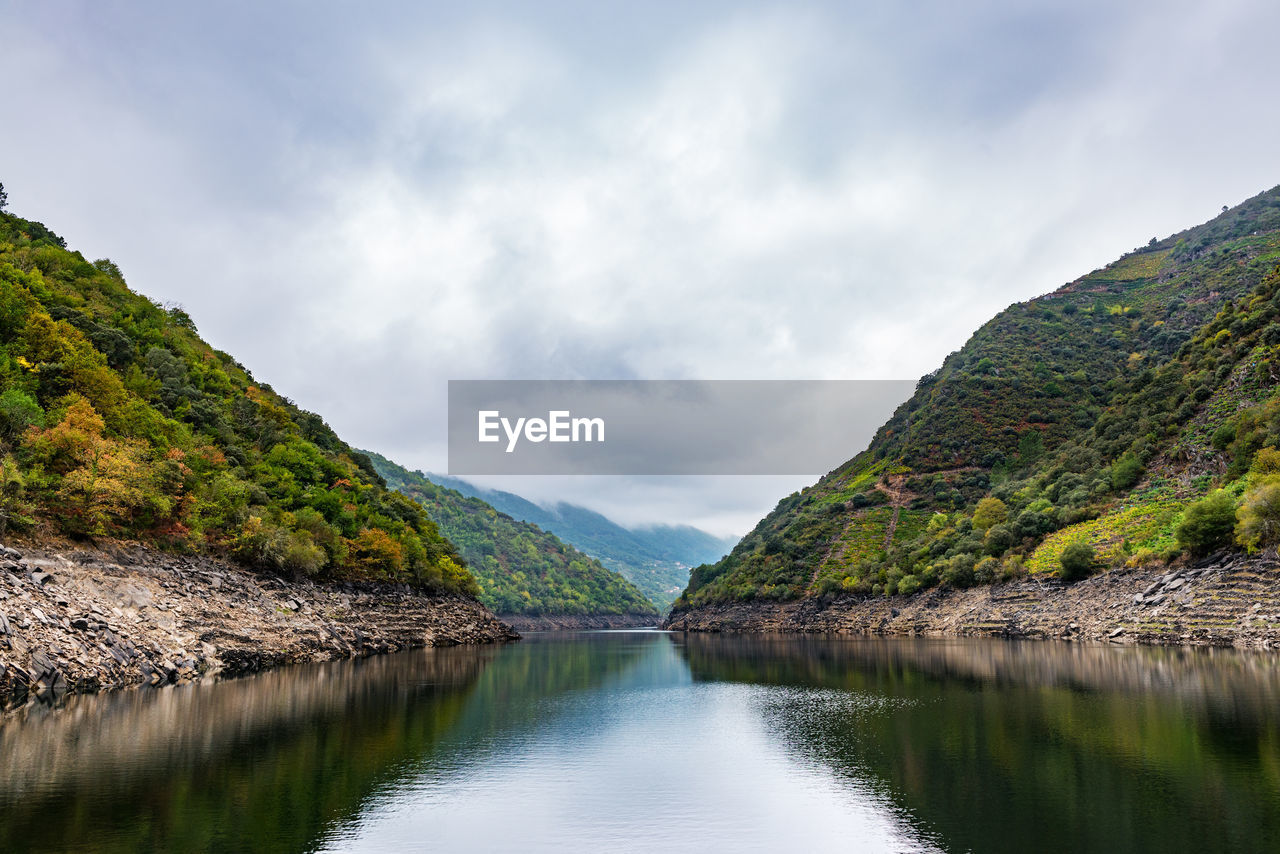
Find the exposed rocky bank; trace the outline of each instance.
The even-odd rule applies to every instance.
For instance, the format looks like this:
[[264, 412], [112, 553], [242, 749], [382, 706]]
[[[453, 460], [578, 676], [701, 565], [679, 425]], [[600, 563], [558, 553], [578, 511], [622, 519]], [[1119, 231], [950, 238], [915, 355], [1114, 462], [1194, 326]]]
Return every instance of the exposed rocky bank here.
[[593, 615], [513, 615], [505, 614], [498, 617], [520, 632], [571, 630], [616, 629], [657, 626], [660, 618], [653, 614]]
[[734, 602], [673, 611], [662, 627], [676, 631], [757, 633], [764, 632], [921, 636], [987, 636], [1078, 640], [1169, 645], [1196, 645], [1280, 648], [1280, 561], [1273, 552], [1256, 556], [1218, 555], [1189, 567], [1117, 568], [1069, 585], [1055, 579], [1031, 579], [965, 590], [935, 588], [905, 597], [816, 597], [787, 602]]
[[347, 658], [419, 647], [503, 642], [519, 636], [477, 602], [462, 597], [423, 595], [403, 585], [320, 584], [259, 575], [211, 558], [169, 555], [146, 549], [43, 551], [0, 547], [0, 706], [18, 705], [34, 695], [47, 699], [69, 692], [88, 692], [131, 685], [189, 681], [217, 674], [239, 674], [292, 663]]

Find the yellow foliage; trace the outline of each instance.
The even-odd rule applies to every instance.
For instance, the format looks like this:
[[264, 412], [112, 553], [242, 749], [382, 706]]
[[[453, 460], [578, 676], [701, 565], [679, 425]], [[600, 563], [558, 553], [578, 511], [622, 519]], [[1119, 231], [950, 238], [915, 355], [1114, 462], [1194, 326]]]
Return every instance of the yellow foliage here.
[[140, 441], [105, 437], [102, 418], [88, 401], [79, 395], [73, 395], [62, 420], [48, 430], [31, 430], [25, 443], [29, 451], [50, 473], [62, 475], [54, 491], [60, 512], [67, 517], [74, 531], [95, 535], [107, 534], [112, 528], [129, 525], [140, 512], [165, 513], [172, 505], [171, 499], [158, 488], [149, 458], [149, 448]]
[[1274, 448], [1264, 447], [1257, 452], [1251, 465], [1251, 471], [1254, 475], [1263, 476], [1280, 474], [1280, 452]]
[[372, 528], [366, 528], [359, 533], [351, 544], [351, 554], [354, 563], [369, 576], [374, 577], [395, 576], [404, 569], [404, 552], [400, 544], [387, 532]]
[[37, 460], [41, 462], [51, 471], [62, 474], [92, 461], [103, 438], [104, 422], [90, 403], [80, 395], [72, 394], [63, 419], [57, 424], [47, 429], [30, 431], [26, 439], [26, 444]]
[[1004, 502], [997, 498], [989, 496], [980, 500], [975, 509], [973, 517], [973, 528], [984, 531], [1007, 520], [1007, 508]]

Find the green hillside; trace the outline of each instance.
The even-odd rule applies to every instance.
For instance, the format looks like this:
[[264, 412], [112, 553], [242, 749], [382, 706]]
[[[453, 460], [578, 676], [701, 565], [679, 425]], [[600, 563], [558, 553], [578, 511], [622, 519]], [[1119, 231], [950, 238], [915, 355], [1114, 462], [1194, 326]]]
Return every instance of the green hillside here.
[[193, 320], [179, 307], [163, 307], [129, 289], [118, 267], [107, 259], [90, 262], [42, 224], [0, 212], [0, 533], [53, 534], [79, 539], [125, 538], [173, 550], [211, 551], [266, 570], [333, 579], [393, 580], [444, 591], [476, 592], [476, 585], [454, 548], [415, 502], [387, 489], [366, 458], [342, 442], [318, 415], [301, 410], [255, 378], [229, 355], [212, 348], [198, 336]]
[[868, 449], [805, 490], [785, 498], [724, 560], [695, 569], [677, 609], [720, 600], [783, 599], [838, 593], [873, 595], [908, 593], [934, 585], [967, 586], [1042, 572], [1074, 577], [1126, 562], [1166, 561], [1219, 548], [1258, 548], [1280, 540], [1280, 453], [1280, 406], [1274, 399], [1280, 361], [1276, 265], [1280, 262], [1280, 194], [1277, 187], [1204, 224], [1137, 250], [1045, 296], [1009, 307], [981, 328], [935, 372], [922, 378], [915, 393], [878, 432]]
[[687, 583], [691, 567], [720, 558], [729, 552], [738, 538], [719, 538], [689, 525], [658, 525], [632, 529], [619, 525], [603, 515], [584, 507], [564, 502], [546, 508], [510, 492], [479, 488], [462, 479], [429, 473], [430, 481], [482, 500], [514, 518], [532, 523], [556, 535], [630, 581], [652, 602], [662, 610], [668, 608]]
[[479, 600], [497, 614], [541, 616], [558, 615], [639, 615], [657, 617], [655, 606], [625, 578], [535, 525], [512, 518], [482, 500], [432, 482], [420, 472], [411, 472], [373, 452], [366, 453], [388, 485], [420, 503], [445, 535], [460, 548], [479, 584]]

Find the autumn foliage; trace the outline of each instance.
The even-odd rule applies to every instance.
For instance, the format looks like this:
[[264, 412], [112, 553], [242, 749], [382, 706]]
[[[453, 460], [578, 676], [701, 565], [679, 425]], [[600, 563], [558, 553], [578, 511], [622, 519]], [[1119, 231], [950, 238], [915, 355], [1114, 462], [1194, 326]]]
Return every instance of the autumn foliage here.
[[165, 308], [129, 290], [116, 264], [105, 259], [89, 263], [43, 225], [0, 212], [0, 531], [48, 529], [73, 537], [135, 539], [167, 547], [224, 554], [261, 569], [306, 576], [387, 580], [474, 595], [477, 588], [461, 557], [414, 501], [387, 489], [366, 457], [343, 443], [318, 415], [301, 410], [253, 377], [228, 354], [214, 350], [198, 336], [190, 316], [179, 307]]

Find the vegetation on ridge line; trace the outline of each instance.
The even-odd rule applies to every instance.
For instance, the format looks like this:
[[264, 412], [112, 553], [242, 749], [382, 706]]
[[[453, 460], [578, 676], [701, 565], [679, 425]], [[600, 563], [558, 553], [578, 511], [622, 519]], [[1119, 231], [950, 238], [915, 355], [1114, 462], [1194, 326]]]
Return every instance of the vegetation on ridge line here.
[[480, 601], [497, 614], [524, 615], [636, 615], [657, 617], [657, 609], [633, 584], [592, 558], [531, 523], [519, 521], [478, 499], [436, 484], [420, 472], [411, 472], [375, 453], [367, 452], [374, 466], [389, 486], [420, 502], [440, 530], [462, 551], [478, 584]]
[[479, 488], [461, 479], [432, 473], [427, 476], [432, 482], [480, 499], [516, 519], [534, 524], [601, 562], [604, 566], [622, 575], [660, 609], [666, 610], [688, 582], [690, 567], [725, 556], [736, 542], [736, 538], [719, 538], [689, 525], [658, 525], [639, 528], [624, 528], [601, 514], [584, 507], [563, 502], [547, 508], [509, 492]]
[[[1070, 574], [1082, 566], [1077, 548], [1066, 571], [1061, 560], [1067, 546], [1078, 541], [1096, 552], [1090, 568], [1162, 560], [1224, 548], [1262, 548], [1277, 540], [1269, 515], [1280, 502], [1280, 488], [1265, 471], [1265, 459], [1280, 442], [1280, 405], [1274, 397], [1280, 372], [1280, 191], [1277, 187], [1224, 214], [1208, 224], [1151, 244], [1046, 296], [1006, 308], [918, 385], [916, 392], [879, 431], [868, 449], [814, 485], [783, 500], [725, 560], [696, 568], [677, 609], [725, 599], [784, 599], [841, 592], [868, 595], [908, 593], [934, 585], [968, 586], [1039, 572]], [[1234, 519], [1223, 536], [1223, 497], [1215, 497], [1215, 525], [1187, 524], [1215, 488], [1225, 488]]]
[[131, 291], [117, 265], [104, 258], [91, 263], [43, 224], [0, 212], [0, 531], [53, 532], [79, 539], [129, 538], [173, 550], [208, 550], [262, 569], [317, 578], [389, 580], [437, 590], [473, 594], [478, 590], [461, 557], [417, 503], [386, 488], [368, 460], [341, 441], [318, 415], [303, 411], [201, 339], [190, 316], [179, 306], [162, 306]]

